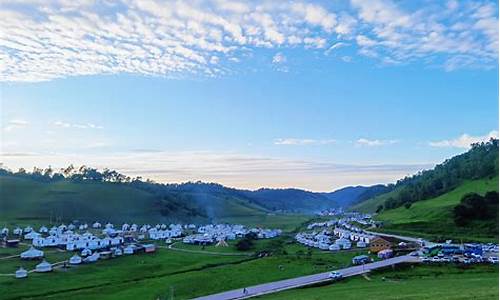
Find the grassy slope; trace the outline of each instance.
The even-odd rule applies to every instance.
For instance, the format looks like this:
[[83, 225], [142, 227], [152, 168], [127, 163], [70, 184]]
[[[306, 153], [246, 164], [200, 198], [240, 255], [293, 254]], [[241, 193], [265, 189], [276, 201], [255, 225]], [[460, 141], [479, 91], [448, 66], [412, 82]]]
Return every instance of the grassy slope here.
[[[96, 219], [115, 222], [153, 222], [166, 221], [170, 219], [161, 215], [155, 205], [158, 199], [155, 195], [141, 190], [126, 186], [107, 183], [74, 183], [70, 182], [42, 183], [28, 179], [3, 176], [0, 179], [0, 223], [23, 224], [33, 224], [48, 223], [52, 215], [52, 222], [57, 218], [66, 221], [75, 219], [84, 220], [90, 222]], [[224, 197], [192, 195], [196, 197], [199, 205], [205, 205], [211, 209], [207, 209], [207, 216], [217, 218], [260, 217], [265, 216], [267, 212], [261, 208], [242, 200], [231, 197]], [[180, 220], [188, 219], [186, 211], [180, 210], [175, 214], [175, 219]]]
[[387, 193], [374, 197], [355, 205], [350, 208], [350, 210], [355, 211], [366, 213], [372, 213], [376, 211], [378, 206], [384, 204], [385, 200], [398, 193], [399, 189]]
[[362, 277], [356, 277], [321, 287], [312, 287], [293, 290], [261, 297], [259, 299], [291, 300], [295, 299], [306, 300], [333, 299], [375, 299], [403, 299], [407, 300], [434, 299], [498, 299], [499, 292], [498, 285], [498, 269], [494, 266], [478, 266], [465, 270], [451, 266], [421, 266], [410, 269], [404, 269], [392, 271], [378, 272], [369, 275], [369, 280]]
[[400, 233], [413, 234], [426, 233], [431, 236], [436, 237], [440, 236], [458, 239], [487, 240], [498, 239], [498, 232], [492, 232], [491, 228], [491, 224], [481, 223], [474, 224], [465, 228], [457, 227], [453, 221], [452, 210], [466, 193], [474, 192], [482, 194], [494, 190], [498, 191], [498, 177], [490, 179], [485, 179], [466, 182], [457, 188], [445, 194], [435, 198], [421, 201], [415, 203], [408, 209], [401, 207], [395, 209], [384, 211], [375, 218], [381, 221], [384, 221], [386, 230]]

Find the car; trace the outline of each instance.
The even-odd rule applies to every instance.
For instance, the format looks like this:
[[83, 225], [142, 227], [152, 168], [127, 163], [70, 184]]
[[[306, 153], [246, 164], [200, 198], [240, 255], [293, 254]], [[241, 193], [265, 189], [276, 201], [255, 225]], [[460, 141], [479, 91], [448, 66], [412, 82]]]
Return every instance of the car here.
[[336, 271], [333, 271], [329, 273], [328, 277], [333, 280], [339, 280], [343, 278], [343, 276], [340, 272]]
[[424, 263], [428, 263], [431, 262], [431, 259], [427, 257], [423, 257], [421, 261]]

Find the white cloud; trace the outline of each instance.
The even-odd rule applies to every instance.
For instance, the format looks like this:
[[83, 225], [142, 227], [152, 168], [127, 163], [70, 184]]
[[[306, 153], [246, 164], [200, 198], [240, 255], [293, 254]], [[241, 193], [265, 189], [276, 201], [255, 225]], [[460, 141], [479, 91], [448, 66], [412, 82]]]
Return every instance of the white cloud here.
[[333, 139], [307, 139], [287, 138], [279, 138], [274, 141], [275, 146], [276, 145], [322, 145], [333, 144], [337, 141]]
[[62, 121], [56, 121], [52, 123], [53, 126], [63, 128], [68, 128], [87, 129], [103, 129], [103, 126], [98, 125], [91, 123], [80, 124], [78, 123], [70, 123]]
[[15, 2], [3, 1], [0, 5], [0, 17], [2, 24], [0, 35], [0, 81], [41, 81], [70, 76], [126, 73], [173, 77], [198, 76], [219, 76], [223, 74], [232, 74], [233, 60], [250, 59], [246, 54], [256, 48], [281, 49], [302, 47], [306, 49], [323, 49], [329, 45], [337, 45], [327, 51], [335, 49], [344, 43], [355, 43], [359, 54], [384, 62], [410, 63], [416, 61], [436, 63], [449, 70], [466, 67], [490, 67], [496, 65], [498, 54], [498, 20], [495, 3], [469, 2], [440, 2], [427, 4], [421, 8], [409, 10], [401, 7], [405, 2], [351, 0], [351, 8], [333, 9], [333, 5], [322, 5], [298, 1], [225, 1], [221, 0], [171, 1], [152, 0], [148, 1], [59, 1], [44, 1], [42, 6], [36, 1]]
[[273, 64], [281, 64], [286, 63], [287, 59], [282, 53], [278, 53], [273, 56], [272, 61]]
[[499, 135], [498, 131], [494, 130], [483, 136], [472, 136], [467, 134], [463, 134], [455, 139], [445, 140], [439, 141], [429, 142], [429, 145], [433, 147], [447, 147], [462, 148], [466, 149], [470, 148], [471, 144], [479, 142], [484, 142], [488, 141], [492, 138], [498, 139]]
[[399, 64], [419, 61], [440, 65], [448, 71], [460, 68], [491, 68], [497, 65], [498, 55], [498, 23], [497, 8], [494, 3], [484, 2], [460, 2], [455, 1], [441, 2], [433, 2], [412, 10], [404, 7], [406, 1], [398, 2], [387, 0], [375, 0], [371, 1], [357, 0], [351, 0], [352, 6], [357, 10], [360, 21], [367, 27], [356, 36], [356, 42], [360, 48], [359, 54], [378, 59], [385, 64]]
[[372, 147], [388, 145], [394, 144], [398, 142], [397, 140], [386, 140], [372, 139], [374, 140], [363, 138], [361, 138], [356, 141], [356, 145], [361, 146], [365, 146]]
[[9, 121], [8, 121], [6, 125], [3, 127], [4, 131], [9, 132], [13, 130], [27, 127], [29, 124], [29, 122], [21, 119], [13, 119]]

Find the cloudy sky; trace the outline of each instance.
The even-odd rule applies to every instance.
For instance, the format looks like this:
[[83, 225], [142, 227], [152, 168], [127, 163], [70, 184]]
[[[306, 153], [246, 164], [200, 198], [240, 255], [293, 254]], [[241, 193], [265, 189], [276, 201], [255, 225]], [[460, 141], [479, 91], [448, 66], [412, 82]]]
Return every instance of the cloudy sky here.
[[1, 163], [10, 168], [45, 166], [61, 167], [70, 163], [113, 168], [133, 176], [141, 176], [164, 182], [178, 182], [190, 180], [216, 181], [226, 185], [245, 188], [272, 187], [294, 187], [324, 191], [347, 185], [385, 183], [434, 165], [451, 156], [466, 151], [470, 143], [498, 136], [498, 10], [496, 1], [393, 1], [389, 0], [281, 1], [13, 1], [0, 1], [0, 37]]

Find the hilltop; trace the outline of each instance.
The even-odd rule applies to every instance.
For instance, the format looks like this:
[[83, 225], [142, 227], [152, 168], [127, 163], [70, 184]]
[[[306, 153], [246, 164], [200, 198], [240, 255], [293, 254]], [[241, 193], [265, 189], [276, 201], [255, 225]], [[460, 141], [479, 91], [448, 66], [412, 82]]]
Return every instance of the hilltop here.
[[[492, 208], [486, 208], [480, 212], [478, 200], [488, 192], [498, 192], [498, 140], [491, 140], [490, 142], [472, 145], [471, 149], [465, 153], [454, 157], [437, 166], [432, 170], [428, 170], [396, 182], [394, 190], [377, 196], [352, 206], [350, 209], [363, 212], [377, 213], [376, 219], [384, 223], [383, 230], [396, 233], [429, 237], [435, 239], [453, 238], [459, 240], [485, 240], [490, 241], [498, 239], [498, 194], [492, 196], [496, 198]], [[470, 220], [465, 224], [458, 222], [459, 216], [457, 207], [469, 196], [469, 210]]]

